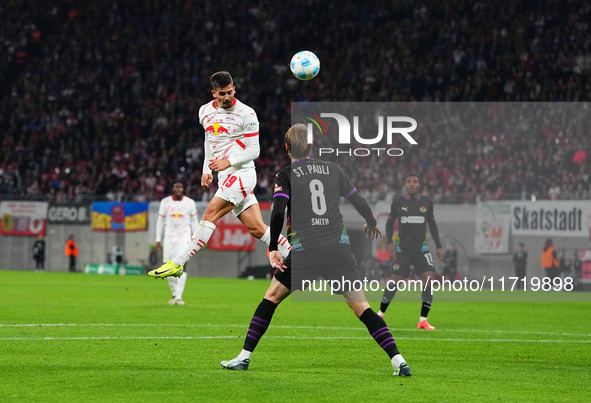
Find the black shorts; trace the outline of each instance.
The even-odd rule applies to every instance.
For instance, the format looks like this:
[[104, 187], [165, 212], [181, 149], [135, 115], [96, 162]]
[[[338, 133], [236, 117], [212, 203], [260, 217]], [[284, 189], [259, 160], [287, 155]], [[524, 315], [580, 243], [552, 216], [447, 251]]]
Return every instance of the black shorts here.
[[410, 271], [411, 264], [414, 268], [414, 273], [419, 276], [428, 271], [434, 271], [433, 257], [429, 251], [423, 252], [419, 251], [414, 253], [402, 252], [397, 252], [393, 265], [393, 274], [400, 275], [408, 278]]
[[[274, 275], [277, 280], [289, 289], [293, 291], [298, 290], [302, 290], [302, 283], [306, 280], [313, 281], [320, 277], [326, 280], [347, 280], [351, 283], [356, 280], [361, 280], [361, 275], [359, 271], [357, 262], [350, 249], [349, 244], [339, 244], [313, 250], [295, 251], [291, 252], [284, 262], [287, 267], [283, 272], [277, 270]], [[344, 290], [335, 291], [335, 293], [340, 294], [344, 291], [348, 291], [346, 286]]]

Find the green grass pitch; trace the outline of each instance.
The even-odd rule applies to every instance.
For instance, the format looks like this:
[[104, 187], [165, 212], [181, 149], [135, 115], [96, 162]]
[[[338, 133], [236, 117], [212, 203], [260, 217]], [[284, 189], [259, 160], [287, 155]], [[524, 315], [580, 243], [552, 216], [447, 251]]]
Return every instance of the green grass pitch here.
[[186, 306], [168, 306], [168, 283], [146, 277], [0, 271], [2, 310], [0, 314], [0, 366], [3, 380], [0, 384], [0, 402], [166, 402], [263, 401], [588, 401], [591, 394], [591, 304], [583, 302], [542, 303], [440, 302], [435, 297], [429, 321], [439, 328], [433, 332], [416, 330], [420, 302], [392, 302], [386, 320], [414, 374], [410, 378], [393, 377], [390, 361], [344, 303], [286, 301], [277, 309], [273, 322], [254, 354], [248, 372], [221, 371], [219, 361], [232, 358], [240, 351], [249, 321], [269, 282], [189, 277], [184, 298]]

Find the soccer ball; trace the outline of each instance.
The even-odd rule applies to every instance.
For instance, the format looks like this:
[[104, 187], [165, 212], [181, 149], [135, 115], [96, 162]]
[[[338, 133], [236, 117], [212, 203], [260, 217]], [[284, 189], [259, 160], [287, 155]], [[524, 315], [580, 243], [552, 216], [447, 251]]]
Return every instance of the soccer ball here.
[[290, 63], [290, 69], [293, 75], [298, 79], [304, 81], [310, 80], [315, 77], [318, 73], [320, 69], [320, 62], [317, 56], [313, 53], [309, 51], [300, 51], [293, 56]]

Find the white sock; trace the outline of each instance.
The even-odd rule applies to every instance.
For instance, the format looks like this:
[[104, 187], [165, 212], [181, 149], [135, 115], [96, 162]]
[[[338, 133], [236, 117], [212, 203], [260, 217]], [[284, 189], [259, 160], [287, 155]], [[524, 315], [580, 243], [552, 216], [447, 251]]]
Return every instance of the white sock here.
[[173, 298], [177, 298], [176, 290], [177, 288], [177, 278], [171, 276], [167, 278], [172, 295]]
[[175, 295], [177, 300], [182, 300], [182, 298], [187, 278], [187, 273], [185, 272], [184, 271], [180, 278], [176, 278], [177, 282]]
[[380, 310], [379, 310], [377, 314], [382, 318], [385, 316], [385, 313]]
[[427, 320], [427, 317], [420, 316], [419, 322], [422, 322], [423, 320]]
[[241, 361], [243, 361], [246, 359], [250, 359], [252, 353], [253, 352], [242, 349], [242, 350], [238, 356], [235, 358]]
[[194, 255], [202, 248], [206, 245], [216, 227], [216, 225], [210, 222], [203, 220], [202, 219], [197, 230], [190, 240], [188, 244], [183, 251], [172, 260], [173, 264], [178, 266], [183, 265]]
[[402, 363], [405, 363], [405, 361], [401, 354], [396, 354], [398, 355], [393, 356], [391, 360], [392, 365], [394, 369], [395, 369], [399, 368]]
[[[278, 249], [280, 252], [283, 258], [287, 257], [291, 249], [291, 246], [287, 240], [287, 238], [280, 234], [278, 242]], [[268, 247], [270, 243], [270, 227], [267, 227], [267, 229], [264, 234], [260, 239], [261, 241], [265, 243], [266, 243]]]

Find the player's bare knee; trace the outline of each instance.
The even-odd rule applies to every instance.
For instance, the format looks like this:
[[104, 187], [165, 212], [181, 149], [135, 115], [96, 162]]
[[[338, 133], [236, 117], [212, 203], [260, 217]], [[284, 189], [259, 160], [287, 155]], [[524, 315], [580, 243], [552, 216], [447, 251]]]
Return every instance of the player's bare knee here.
[[204, 212], [201, 218], [203, 221], [207, 221], [215, 224], [219, 218], [219, 213], [220, 213], [219, 209], [215, 208], [211, 206], [208, 206]]
[[348, 302], [348, 306], [353, 310], [353, 312], [357, 318], [361, 317], [361, 315], [371, 306], [366, 302]]
[[286, 298], [291, 292], [290, 290], [277, 280], [274, 277], [271, 284], [267, 290], [264, 298], [276, 304], [278, 304]]
[[269, 289], [266, 293], [264, 298], [276, 304], [278, 304], [284, 300], [286, 296], [284, 296], [279, 290], [273, 289], [275, 290]]

